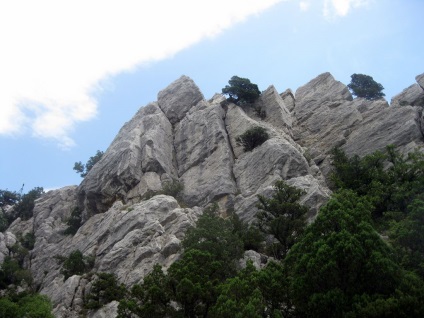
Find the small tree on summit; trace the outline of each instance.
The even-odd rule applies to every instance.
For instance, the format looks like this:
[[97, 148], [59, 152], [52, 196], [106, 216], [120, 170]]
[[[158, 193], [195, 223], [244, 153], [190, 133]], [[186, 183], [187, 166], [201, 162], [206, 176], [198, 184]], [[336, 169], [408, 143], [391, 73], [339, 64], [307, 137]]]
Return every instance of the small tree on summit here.
[[381, 98], [386, 95], [381, 91], [385, 88], [379, 83], [378, 83], [370, 76], [362, 74], [352, 74], [351, 77], [351, 83], [347, 85], [352, 92], [352, 94], [358, 97], [366, 98], [368, 100], [375, 100]]
[[232, 102], [238, 105], [243, 105], [248, 103], [252, 103], [259, 97], [261, 93], [259, 90], [257, 85], [250, 82], [250, 80], [246, 78], [242, 78], [237, 76], [233, 76], [229, 81], [230, 85], [226, 85], [222, 90], [222, 94], [229, 95], [228, 101]]
[[81, 161], [77, 162], [75, 162], [73, 169], [74, 170], [78, 173], [80, 173], [80, 176], [84, 178], [93, 167], [102, 157], [104, 153], [103, 151], [97, 150], [96, 154], [94, 156], [90, 157], [86, 164], [84, 165]]

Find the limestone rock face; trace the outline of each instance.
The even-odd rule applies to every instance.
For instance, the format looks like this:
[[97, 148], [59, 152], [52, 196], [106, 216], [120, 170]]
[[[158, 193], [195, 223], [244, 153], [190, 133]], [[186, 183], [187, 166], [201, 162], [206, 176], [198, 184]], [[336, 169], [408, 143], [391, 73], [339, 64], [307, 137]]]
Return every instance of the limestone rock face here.
[[404, 90], [399, 94], [392, 98], [391, 102], [391, 106], [397, 107], [398, 106], [404, 106], [408, 105], [413, 106], [424, 106], [424, 90], [421, 86], [417, 84], [414, 84]]
[[[224, 96], [217, 94], [207, 102], [193, 80], [183, 76], [158, 93], [158, 100], [141, 108], [130, 121], [123, 126], [101, 159], [91, 170], [79, 186], [71, 186], [48, 192], [36, 201], [33, 218], [26, 221], [17, 218], [4, 233], [0, 233], [0, 264], [22, 234], [33, 232], [36, 238], [34, 247], [25, 261], [34, 278], [35, 285], [53, 301], [55, 317], [77, 317], [92, 283], [92, 275], [72, 276], [65, 280], [55, 255], [66, 256], [76, 250], [95, 259], [92, 272], [106, 272], [115, 274], [119, 282], [129, 287], [140, 282], [158, 262], [166, 269], [180, 256], [181, 242], [188, 228], [193, 226], [207, 205], [216, 201], [223, 217], [233, 210], [244, 222], [253, 223], [256, 219], [258, 196], [272, 197], [275, 181], [283, 179], [290, 185], [305, 190], [300, 201], [309, 208], [308, 219], [311, 223], [331, 193], [326, 184], [331, 168], [330, 152], [336, 146], [341, 147], [349, 156], [357, 154], [363, 156], [392, 144], [406, 154], [418, 147], [424, 149], [424, 119], [422, 109], [424, 73], [416, 77], [417, 84], [411, 86], [393, 98], [391, 107], [384, 99], [370, 101], [360, 98], [353, 99], [347, 87], [334, 79], [330, 73], [324, 73], [297, 89], [295, 94], [289, 89], [280, 94], [271, 85], [254, 104], [241, 107], [225, 101]], [[247, 153], [236, 139], [249, 129], [260, 126], [271, 136], [266, 142]], [[63, 235], [74, 207], [79, 207], [83, 214], [83, 224], [74, 235]], [[185, 185], [177, 199], [160, 193], [165, 182], [174, 180]], [[116, 317], [118, 303], [112, 302], [101, 309], [87, 313], [88, 317]], [[242, 267], [249, 258], [260, 269], [266, 262], [259, 253], [248, 251], [240, 262]], [[265, 110], [266, 116], [258, 116], [258, 109]]]
[[[60, 271], [60, 266], [55, 259], [56, 255], [68, 256], [72, 251], [79, 250], [86, 256], [91, 256], [95, 258], [94, 271], [114, 273], [120, 282], [130, 286], [141, 281], [143, 277], [151, 271], [154, 264], [159, 263], [167, 267], [179, 256], [180, 248], [180, 242], [187, 228], [193, 225], [202, 211], [200, 208], [182, 209], [174, 198], [162, 194], [137, 204], [124, 206], [119, 200], [105, 213], [97, 214], [89, 218], [74, 236], [69, 235], [64, 236], [63, 231], [66, 227], [66, 221], [70, 214], [70, 206], [75, 203], [76, 186], [63, 189], [52, 191], [45, 195], [36, 205], [34, 220], [35, 232], [37, 239], [34, 248], [31, 252], [31, 269], [36, 283], [41, 289], [41, 293], [46, 294], [52, 301], [56, 312], [59, 317], [70, 308], [77, 309], [82, 308], [85, 286], [88, 282], [83, 277], [76, 275], [69, 277], [66, 281]], [[45, 217], [47, 222], [40, 222], [41, 217]]]
[[295, 94], [296, 104], [294, 110], [294, 115], [298, 122], [301, 123], [305, 122], [311, 115], [318, 113], [322, 109], [332, 109], [344, 102], [352, 100], [352, 96], [347, 87], [340, 82], [336, 81], [330, 73], [323, 73], [303, 86], [297, 89]]
[[174, 124], [180, 121], [190, 109], [203, 99], [203, 95], [193, 80], [186, 76], [182, 76], [181, 78], [172, 83], [166, 88], [158, 93], [158, 102], [159, 106], [163, 111], [171, 123]]
[[424, 88], [424, 73], [421, 74], [416, 76], [416, 78], [415, 78], [417, 82], [423, 90]]
[[239, 190], [243, 196], [249, 196], [257, 192], [259, 188], [268, 186], [273, 184], [278, 180], [282, 179], [287, 180], [296, 177], [308, 174], [308, 164], [305, 158], [290, 143], [283, 139], [272, 138], [250, 152], [246, 153], [237, 160], [234, 167], [234, 173]]
[[[308, 154], [320, 168], [324, 175], [328, 175], [330, 168], [329, 152], [335, 147], [341, 147], [349, 155], [357, 154], [361, 156], [371, 153], [377, 150], [382, 150], [389, 144], [393, 144], [403, 152], [408, 152], [414, 148], [423, 146], [423, 139], [420, 126], [419, 109], [410, 106], [398, 107], [389, 107], [388, 103], [383, 99], [372, 101], [361, 98], [352, 99], [347, 87], [340, 83], [335, 81], [329, 72], [321, 75], [296, 91], [296, 99], [294, 113], [296, 120], [293, 126], [294, 140], [307, 149]], [[398, 104], [403, 101], [414, 103], [420, 95], [415, 93], [419, 88], [416, 84], [394, 98], [394, 103]]]
[[275, 88], [272, 84], [268, 89], [263, 92], [254, 106], [266, 112], [266, 116], [263, 120], [267, 123], [271, 124], [275, 129], [281, 129], [290, 134], [292, 126], [292, 118], [290, 112], [283, 99], [279, 94]]
[[228, 194], [236, 193], [236, 186], [232, 174], [234, 160], [224, 121], [225, 112], [218, 102], [210, 104], [203, 101], [190, 111], [184, 119], [176, 125], [175, 132], [175, 146], [178, 171], [181, 180], [184, 185], [184, 200], [191, 205], [198, 205], [205, 204]]
[[142, 196], [149, 190], [157, 190], [160, 180], [168, 180], [177, 176], [177, 172], [173, 162], [173, 139], [171, 123], [155, 102], [140, 109], [134, 117], [127, 123], [122, 128], [99, 162], [89, 172], [79, 187], [79, 198], [86, 211], [87, 216], [107, 210], [116, 199], [127, 200], [127, 192], [133, 191], [129, 194], [130, 198]]

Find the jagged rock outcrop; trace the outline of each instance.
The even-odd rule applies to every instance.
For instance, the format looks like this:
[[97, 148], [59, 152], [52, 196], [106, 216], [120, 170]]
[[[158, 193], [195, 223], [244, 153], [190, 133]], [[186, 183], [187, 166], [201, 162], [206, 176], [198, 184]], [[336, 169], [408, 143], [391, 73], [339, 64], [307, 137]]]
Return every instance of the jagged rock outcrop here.
[[[57, 317], [77, 317], [85, 296], [92, 283], [87, 275], [74, 275], [65, 280], [55, 255], [68, 256], [72, 251], [79, 250], [86, 256], [95, 257], [93, 272], [107, 272], [115, 274], [120, 282], [130, 286], [141, 281], [152, 269], [155, 263], [161, 263], [166, 268], [179, 257], [182, 239], [188, 227], [192, 226], [208, 203], [217, 202], [222, 216], [233, 210], [243, 221], [254, 222], [257, 211], [257, 195], [272, 196], [274, 182], [283, 178], [290, 185], [303, 189], [302, 203], [309, 207], [308, 217], [311, 222], [331, 194], [326, 182], [330, 171], [330, 152], [336, 146], [341, 147], [349, 155], [365, 155], [393, 144], [404, 153], [419, 147], [424, 150], [422, 103], [424, 92], [424, 74], [416, 77], [417, 84], [411, 86], [393, 98], [391, 107], [384, 99], [371, 101], [360, 98], [353, 99], [346, 85], [336, 81], [330, 73], [324, 73], [297, 89], [295, 94], [289, 89], [280, 94], [271, 85], [251, 107], [227, 103], [222, 95], [218, 94], [207, 101], [191, 78], [183, 76], [158, 93], [158, 101], [141, 108], [130, 121], [123, 126], [99, 162], [92, 168], [79, 186], [71, 186], [49, 192], [36, 201], [33, 218], [26, 221], [17, 219], [5, 233], [0, 233], [0, 264], [20, 235], [32, 231], [37, 239], [26, 263], [33, 275], [37, 288], [52, 299]], [[248, 153], [236, 140], [248, 129], [258, 126], [265, 128], [271, 138]], [[76, 206], [83, 210], [83, 224], [75, 235], [64, 235], [67, 220]], [[165, 183], [174, 180], [185, 186], [177, 199], [159, 193]], [[98, 311], [89, 313], [89, 317], [113, 317], [117, 310], [117, 303], [113, 302]], [[258, 269], [265, 262], [257, 252], [248, 251], [240, 264], [251, 258]], [[258, 110], [266, 111], [265, 118]]]
[[[421, 107], [404, 106], [400, 107], [392, 107], [383, 99], [372, 101], [361, 98], [352, 99], [347, 87], [333, 78], [330, 73], [324, 73], [300, 88], [296, 92], [295, 107], [293, 111], [296, 120], [293, 126], [294, 138], [300, 145], [307, 148], [308, 155], [318, 164], [325, 175], [329, 174], [329, 153], [335, 147], [341, 147], [349, 155], [357, 154], [361, 156], [371, 153], [377, 150], [383, 150], [389, 144], [393, 144], [403, 152], [407, 152], [417, 147], [422, 147], [423, 140], [420, 122]], [[398, 101], [409, 94], [403, 95], [394, 99], [396, 106], [400, 105]], [[415, 97], [422, 95], [415, 93]], [[414, 86], [414, 93], [417, 86]]]
[[173, 125], [183, 119], [187, 112], [194, 106], [203, 99], [203, 95], [193, 80], [186, 76], [182, 76], [181, 78], [173, 82], [165, 89], [158, 93], [158, 102], [159, 106]]
[[415, 79], [416, 79], [417, 82], [424, 91], [424, 72], [423, 74], [417, 75]]
[[181, 181], [184, 185], [184, 200], [190, 205], [203, 205], [228, 195], [236, 192], [236, 187], [232, 173], [234, 163], [234, 159], [224, 121], [225, 117], [225, 112], [218, 100], [210, 103], [203, 101], [193, 108], [181, 122], [176, 125], [174, 142], [179, 176]]
[[79, 187], [79, 197], [80, 203], [85, 209], [86, 218], [96, 213], [106, 211], [115, 200], [125, 200], [145, 195], [150, 190], [158, 190], [161, 186], [161, 181], [170, 180], [177, 177], [177, 171], [173, 161], [173, 143], [172, 126], [168, 119], [156, 103], [152, 103], [140, 109], [134, 117], [127, 123], [122, 128], [99, 162], [91, 169]]

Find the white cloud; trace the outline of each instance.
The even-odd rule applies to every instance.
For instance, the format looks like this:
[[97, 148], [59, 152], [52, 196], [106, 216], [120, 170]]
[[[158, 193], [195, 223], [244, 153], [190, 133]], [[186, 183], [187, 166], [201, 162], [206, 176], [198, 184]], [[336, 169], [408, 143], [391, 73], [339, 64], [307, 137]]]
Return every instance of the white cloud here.
[[308, 1], [300, 1], [299, 6], [301, 11], [307, 11], [310, 7], [310, 2]]
[[323, 11], [324, 17], [331, 19], [335, 17], [342, 17], [347, 15], [351, 9], [351, 8], [355, 8], [366, 5], [371, 1], [369, 0], [324, 0], [324, 4]]
[[0, 53], [0, 135], [16, 134], [29, 132], [39, 137], [56, 139], [62, 147], [67, 148], [74, 144], [69, 135], [76, 123], [92, 119], [97, 114], [97, 105], [91, 94], [101, 80], [120, 72], [131, 69], [142, 63], [166, 58], [206, 37], [211, 37], [254, 14], [258, 13], [283, 0], [219, 0], [209, 1], [187, 0], [122, 0], [118, 1], [100, 0], [78, 0], [70, 1], [49, 0], [3, 1], [0, 5], [0, 35], [2, 46]]

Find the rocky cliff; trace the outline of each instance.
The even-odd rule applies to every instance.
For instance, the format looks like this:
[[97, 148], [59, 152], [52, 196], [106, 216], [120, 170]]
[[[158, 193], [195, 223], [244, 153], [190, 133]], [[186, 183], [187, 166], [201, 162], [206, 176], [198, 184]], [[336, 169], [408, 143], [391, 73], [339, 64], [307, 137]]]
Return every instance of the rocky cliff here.
[[[187, 228], [194, 224], [204, 207], [213, 202], [218, 203], [220, 212], [224, 217], [231, 209], [247, 222], [254, 221], [258, 194], [269, 195], [276, 180], [283, 179], [289, 184], [306, 190], [302, 202], [310, 208], [309, 219], [313, 220], [319, 208], [331, 194], [326, 182], [330, 171], [330, 151], [336, 146], [341, 147], [349, 155], [357, 154], [363, 156], [392, 144], [405, 153], [417, 148], [424, 148], [424, 119], [422, 115], [424, 104], [424, 74], [417, 76], [416, 83], [393, 98], [390, 105], [383, 99], [372, 101], [352, 97], [347, 87], [334, 79], [330, 73], [323, 73], [295, 91], [288, 90], [280, 94], [273, 85], [266, 89], [252, 107], [241, 107], [227, 102], [219, 93], [207, 101], [191, 78], [183, 76], [158, 93], [158, 100], [141, 108], [130, 121], [124, 125], [99, 162], [92, 168], [79, 186], [71, 186], [49, 192], [36, 201], [33, 218], [27, 221], [16, 220], [5, 233], [0, 233], [0, 261], [8, 254], [18, 235], [33, 232], [36, 237], [35, 246], [24, 264], [32, 271], [37, 288], [52, 299], [57, 317], [75, 316], [91, 283], [87, 277], [75, 275], [65, 280], [54, 255], [68, 255], [77, 248], [85, 255], [95, 257], [93, 271], [115, 273], [120, 282], [130, 286], [138, 282], [158, 263], [167, 267], [178, 257], [181, 241]], [[271, 138], [251, 152], [245, 152], [235, 139], [254, 126], [265, 127]], [[75, 207], [81, 207], [84, 223], [75, 235], [63, 235], [67, 220]], [[174, 197], [155, 194], [175, 179], [185, 186], [177, 201]], [[116, 303], [112, 303], [106, 308], [92, 313], [90, 317], [111, 317], [116, 310]], [[259, 108], [266, 112], [266, 118], [259, 118], [254, 108]]]

